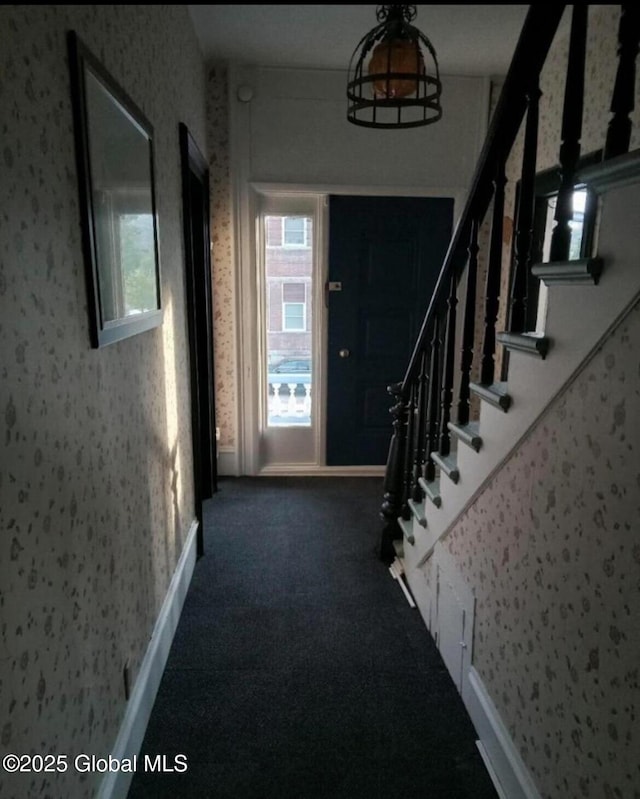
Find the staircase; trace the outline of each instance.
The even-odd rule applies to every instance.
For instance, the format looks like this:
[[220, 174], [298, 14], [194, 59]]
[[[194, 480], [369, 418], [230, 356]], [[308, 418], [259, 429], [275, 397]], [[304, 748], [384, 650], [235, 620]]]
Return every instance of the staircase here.
[[[476, 594], [445, 545], [448, 535], [537, 427], [640, 300], [640, 264], [637, 229], [640, 218], [640, 150], [629, 152], [640, 22], [637, 11], [622, 5], [618, 47], [619, 60], [612, 105], [613, 116], [604, 134], [602, 157], [584, 169], [579, 166], [587, 34], [587, 7], [572, 6], [561, 142], [559, 149], [557, 204], [548, 260], [535, 263], [541, 252], [535, 228], [539, 203], [537, 181], [539, 77], [565, 8], [531, 6], [476, 172], [470, 196], [455, 233], [403, 382], [391, 387], [393, 424], [381, 517], [385, 523], [380, 545], [380, 558], [397, 564], [466, 704], [479, 735], [479, 747], [500, 795], [513, 799], [539, 799], [541, 794], [473, 663]], [[597, 203], [597, 230], [578, 258], [569, 258], [573, 193], [576, 186], [586, 186]], [[510, 202], [506, 179], [508, 159], [521, 146], [522, 152], [512, 251], [505, 244], [504, 218]], [[534, 331], [536, 284], [541, 281], [548, 291], [544, 328]], [[499, 287], [509, 284], [508, 297]], [[499, 330], [498, 318], [507, 326]]]
[[[538, 270], [549, 282], [548, 310], [544, 337], [531, 335], [530, 347], [517, 336], [502, 334], [497, 338], [510, 356], [507, 381], [487, 386], [471, 382], [470, 391], [480, 399], [479, 419], [465, 424], [448, 423], [452, 439], [450, 453], [445, 457], [432, 453], [433, 462], [439, 467], [431, 482], [419, 477], [420, 495], [407, 498], [409, 518], [399, 516], [398, 523], [403, 533], [402, 550], [407, 573], [421, 566], [457, 518], [483, 489], [503, 462], [528, 434], [549, 405], [565, 390], [612, 331], [638, 302], [640, 283], [637, 243], [628, 233], [637, 226], [640, 216], [640, 150], [585, 173], [592, 186], [598, 187], [602, 213], [597, 245], [603, 272], [597, 281], [556, 276], [553, 271], [556, 265], [548, 263]], [[617, 166], [619, 174], [606, 176]], [[539, 349], [542, 342], [545, 349], [544, 356]]]

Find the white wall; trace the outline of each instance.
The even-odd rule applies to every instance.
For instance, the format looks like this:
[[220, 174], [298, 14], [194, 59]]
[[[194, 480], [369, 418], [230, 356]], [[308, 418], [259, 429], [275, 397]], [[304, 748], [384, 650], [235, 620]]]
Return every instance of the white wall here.
[[[489, 101], [489, 79], [443, 76], [443, 119], [432, 125], [416, 129], [378, 130], [354, 126], [347, 121], [346, 72], [313, 70], [293, 70], [230, 65], [229, 72], [231, 179], [235, 221], [236, 324], [233, 339], [238, 352], [237, 389], [228, 382], [216, 402], [227, 409], [234, 391], [239, 431], [223, 431], [224, 440], [234, 441], [235, 451], [228, 447], [219, 465], [221, 474], [250, 472], [240, 453], [251, 451], [251, 418], [255, 409], [250, 390], [248, 368], [256, 357], [251, 322], [255, 317], [255, 278], [253, 237], [254, 223], [250, 201], [252, 184], [268, 184], [281, 187], [292, 186], [326, 192], [464, 196], [470, 184], [486, 131]], [[217, 338], [229, 342], [232, 338], [229, 331], [217, 331]], [[227, 413], [224, 421], [228, 425], [232, 415]]]
[[[154, 627], [190, 534], [194, 517], [192, 449], [178, 123], [186, 123], [202, 151], [206, 153], [205, 68], [187, 9], [181, 6], [103, 5], [1, 5], [0, 10], [0, 126], [2, 134], [0, 169], [0, 483], [0, 610], [2, 634], [0, 661], [0, 752], [69, 754], [67, 772], [0, 774], [0, 796], [6, 799], [42, 796], [90, 799], [104, 775], [78, 773], [72, 766], [72, 756], [83, 752], [105, 757], [111, 750], [128, 707], [122, 671], [126, 668], [135, 687]], [[153, 124], [155, 176], [164, 318], [162, 326], [97, 350], [91, 348], [66, 36], [72, 28]]]
[[[330, 71], [259, 69], [247, 81], [255, 90], [250, 105], [251, 180], [320, 184], [432, 187], [468, 186], [484, 135], [487, 112], [487, 93], [484, 79], [443, 77], [443, 117], [439, 122], [425, 127], [399, 130], [376, 130], [350, 124], [347, 120], [346, 73]], [[236, 92], [230, 94], [235, 103]]]

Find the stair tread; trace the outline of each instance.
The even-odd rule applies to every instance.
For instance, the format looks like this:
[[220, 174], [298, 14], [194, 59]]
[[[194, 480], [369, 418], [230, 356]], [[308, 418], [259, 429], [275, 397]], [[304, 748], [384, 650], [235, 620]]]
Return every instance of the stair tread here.
[[419, 525], [425, 528], [427, 527], [427, 521], [426, 517], [424, 513], [423, 503], [419, 503], [412, 499], [409, 499], [407, 503], [412, 513]]
[[532, 274], [547, 284], [564, 285], [597, 285], [603, 269], [603, 262], [602, 258], [592, 257], [562, 261], [538, 263], [532, 267]]
[[437, 452], [431, 453], [431, 458], [444, 474], [456, 484], [459, 480], [459, 473], [457, 465], [457, 460], [454, 453], [444, 456]]
[[472, 383], [469, 384], [472, 392], [492, 405], [501, 409], [506, 412], [511, 405], [512, 401], [508, 391], [507, 382], [495, 382], [491, 384]]
[[544, 335], [536, 332], [515, 333], [504, 331], [496, 334], [496, 340], [508, 349], [539, 357], [543, 359], [546, 357], [550, 344], [550, 339]]
[[428, 499], [437, 507], [441, 507], [442, 502], [440, 494], [440, 482], [437, 478], [431, 481], [428, 481], [423, 478], [419, 478], [419, 484]]
[[474, 421], [463, 425], [449, 422], [448, 426], [449, 430], [458, 438], [478, 452], [482, 445], [482, 439], [479, 433], [479, 423]]
[[403, 532], [403, 535], [410, 544], [415, 544], [415, 538], [413, 532], [413, 525], [411, 520], [406, 520], [399, 517], [398, 523]]

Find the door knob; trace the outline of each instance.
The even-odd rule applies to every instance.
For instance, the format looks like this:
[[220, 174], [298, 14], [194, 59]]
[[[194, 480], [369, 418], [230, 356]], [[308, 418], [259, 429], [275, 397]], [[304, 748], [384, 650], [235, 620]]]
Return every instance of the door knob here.
[[350, 350], [345, 348], [346, 349], [341, 349], [339, 352], [339, 356], [342, 358], [346, 358], [350, 357]]

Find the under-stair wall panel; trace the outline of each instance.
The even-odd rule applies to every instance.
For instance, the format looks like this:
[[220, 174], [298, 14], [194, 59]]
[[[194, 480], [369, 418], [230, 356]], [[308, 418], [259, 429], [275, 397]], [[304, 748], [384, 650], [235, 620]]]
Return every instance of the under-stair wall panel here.
[[465, 617], [465, 612], [457, 596], [450, 579], [438, 568], [436, 641], [440, 652], [450, 674], [460, 693], [462, 688], [463, 663], [461, 642], [464, 631]]
[[640, 782], [637, 753], [639, 743], [634, 711], [640, 650], [637, 634], [639, 616], [637, 585], [640, 563], [635, 522], [640, 514], [638, 498], [640, 394], [638, 388], [638, 350], [634, 342], [640, 341], [640, 305], [636, 305], [567, 391], [555, 401], [526, 440], [452, 529], [444, 542], [477, 599], [474, 664], [543, 796], [633, 796]]

